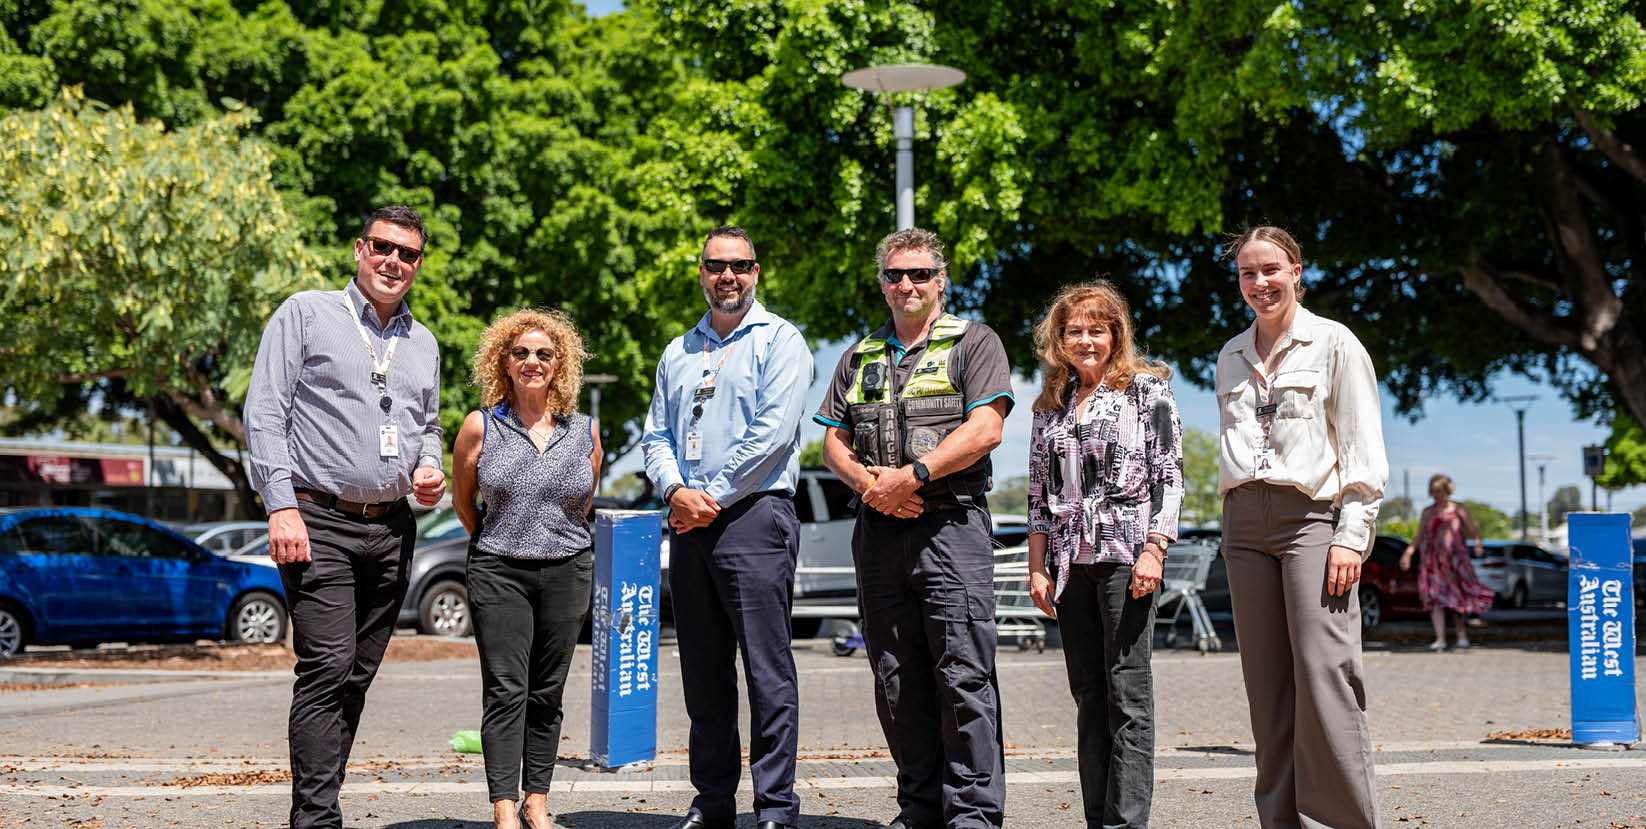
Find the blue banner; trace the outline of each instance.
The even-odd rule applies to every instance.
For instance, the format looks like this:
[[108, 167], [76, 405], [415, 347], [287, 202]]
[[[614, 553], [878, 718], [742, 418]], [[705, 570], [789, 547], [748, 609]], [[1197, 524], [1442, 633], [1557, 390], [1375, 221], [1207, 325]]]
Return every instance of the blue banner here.
[[1579, 744], [1633, 743], [1639, 740], [1640, 731], [1634, 686], [1634, 607], [1629, 516], [1625, 514], [1569, 513], [1568, 518], [1570, 561], [1568, 602], [1570, 669], [1573, 741]]
[[659, 551], [662, 517], [658, 511], [599, 510], [595, 522], [595, 564], [592, 631], [593, 650], [591, 756], [596, 764], [611, 769], [654, 759], [656, 747], [657, 653], [659, 630]]

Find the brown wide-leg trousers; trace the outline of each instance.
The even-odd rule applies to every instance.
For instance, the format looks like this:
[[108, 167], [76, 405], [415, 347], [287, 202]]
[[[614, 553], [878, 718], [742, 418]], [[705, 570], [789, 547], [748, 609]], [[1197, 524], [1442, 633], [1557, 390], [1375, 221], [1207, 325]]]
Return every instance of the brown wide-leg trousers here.
[[1373, 827], [1377, 825], [1374, 776], [1361, 654], [1360, 608], [1356, 589], [1335, 598], [1326, 593], [1326, 560], [1336, 518], [1331, 502], [1313, 500], [1293, 486], [1253, 482], [1233, 489], [1224, 497], [1223, 542], [1235, 624], [1256, 747], [1255, 802], [1263, 827]]

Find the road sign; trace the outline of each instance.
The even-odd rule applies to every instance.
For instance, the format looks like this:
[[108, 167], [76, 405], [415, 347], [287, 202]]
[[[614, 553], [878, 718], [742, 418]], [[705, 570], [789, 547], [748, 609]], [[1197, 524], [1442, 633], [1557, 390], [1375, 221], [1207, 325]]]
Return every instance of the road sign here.
[[1583, 447], [1583, 474], [1592, 478], [1598, 477], [1605, 472], [1605, 446], [1591, 445]]

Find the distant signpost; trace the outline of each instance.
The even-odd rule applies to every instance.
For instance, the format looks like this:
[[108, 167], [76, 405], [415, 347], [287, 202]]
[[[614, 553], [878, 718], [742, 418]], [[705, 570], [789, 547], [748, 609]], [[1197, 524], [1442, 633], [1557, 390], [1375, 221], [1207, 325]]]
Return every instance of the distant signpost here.
[[1606, 451], [1604, 446], [1598, 445], [1583, 446], [1583, 470], [1585, 475], [1591, 478], [1591, 510], [1598, 513], [1598, 490], [1597, 481], [1598, 477], [1604, 474]]

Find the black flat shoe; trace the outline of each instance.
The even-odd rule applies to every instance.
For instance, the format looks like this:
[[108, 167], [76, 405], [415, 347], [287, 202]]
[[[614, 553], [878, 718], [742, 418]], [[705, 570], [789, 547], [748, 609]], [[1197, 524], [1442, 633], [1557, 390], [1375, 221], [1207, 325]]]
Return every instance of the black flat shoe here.
[[715, 824], [708, 823], [699, 812], [691, 811], [679, 822], [673, 825], [670, 829], [734, 829], [733, 823]]
[[756, 829], [795, 829], [794, 825], [781, 823], [774, 820], [762, 821], [756, 824]]

